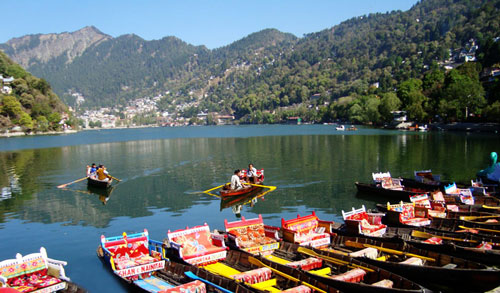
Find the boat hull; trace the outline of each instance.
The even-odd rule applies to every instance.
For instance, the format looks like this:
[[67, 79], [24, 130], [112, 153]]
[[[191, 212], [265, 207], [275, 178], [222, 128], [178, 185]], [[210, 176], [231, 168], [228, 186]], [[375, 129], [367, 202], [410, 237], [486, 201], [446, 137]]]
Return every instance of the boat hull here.
[[376, 185], [356, 182], [355, 184], [359, 193], [367, 194], [372, 195], [379, 195], [388, 198], [393, 198], [399, 200], [408, 201], [410, 196], [417, 195], [430, 192], [425, 190], [413, 189], [406, 188], [402, 190], [395, 190], [378, 187]]
[[[406, 252], [432, 258], [436, 260], [436, 265], [428, 265], [420, 266], [409, 264], [403, 264], [399, 262], [383, 261], [362, 257], [355, 257], [361, 261], [391, 271], [416, 282], [430, 289], [454, 292], [462, 291], [463, 292], [479, 291], [483, 292], [498, 287], [500, 283], [500, 270], [490, 268], [485, 265], [440, 253], [414, 247], [407, 245], [403, 242], [389, 242], [362, 237], [333, 236], [332, 242], [336, 245], [340, 245], [348, 240], [360, 243], [372, 245]], [[458, 267], [450, 267], [450, 264], [454, 264]]]
[[104, 181], [93, 179], [89, 177], [87, 179], [87, 185], [91, 187], [104, 189], [109, 188], [111, 185], [113, 180], [111, 179], [107, 180], [109, 181]]

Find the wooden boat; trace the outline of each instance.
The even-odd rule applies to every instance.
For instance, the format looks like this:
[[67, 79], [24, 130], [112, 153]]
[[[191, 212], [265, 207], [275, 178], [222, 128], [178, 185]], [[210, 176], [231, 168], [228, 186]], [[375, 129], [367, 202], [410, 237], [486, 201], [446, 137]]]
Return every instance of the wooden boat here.
[[355, 183], [358, 193], [369, 195], [374, 197], [381, 196], [387, 198], [393, 198], [399, 200], [407, 201], [410, 196], [428, 193], [430, 191], [421, 189], [403, 186], [402, 189], [394, 189], [384, 188], [380, 185], [376, 184], [372, 184], [356, 182]]
[[97, 188], [109, 188], [111, 185], [113, 181], [114, 180], [110, 178], [109, 180], [104, 181], [96, 179], [91, 177], [87, 177], [87, 182], [88, 186], [91, 186]]
[[[226, 197], [239, 196], [244, 195], [259, 189], [263, 187], [264, 186], [258, 186], [263, 184], [264, 180], [264, 169], [259, 169], [261, 170], [257, 170], [257, 176], [258, 176], [255, 182], [251, 184], [249, 183], [244, 183], [244, 184], [243, 188], [234, 190], [231, 187], [229, 183], [224, 185], [219, 192], [221, 197]], [[243, 169], [241, 172], [240, 179], [243, 180], [246, 178], [246, 170]]]
[[247, 195], [252, 192], [257, 191], [263, 188], [258, 186], [252, 185], [247, 185], [245, 184], [243, 188], [234, 190], [230, 188], [230, 184], [225, 184], [220, 191], [220, 193], [221, 197], [225, 198], [232, 197], [237, 197]]
[[[402, 242], [392, 242], [363, 237], [337, 236], [332, 236], [332, 248], [337, 251], [341, 250], [362, 261], [393, 272], [405, 277], [433, 290], [439, 290], [453, 292], [460, 291], [464, 292], [478, 291], [482, 292], [490, 290], [500, 285], [500, 270], [489, 267], [483, 264], [444, 254], [417, 248]], [[314, 250], [319, 253], [331, 256], [336, 255], [332, 252], [319, 250]]]
[[18, 292], [78, 292], [87, 292], [85, 289], [74, 283], [67, 277], [63, 266], [67, 264], [65, 261], [61, 261], [48, 258], [45, 248], [41, 247], [39, 252], [30, 254], [23, 256], [18, 253], [15, 259], [8, 259], [0, 262], [0, 288], [5, 289], [7, 293], [11, 291]]
[[112, 269], [113, 273], [117, 275], [120, 279], [131, 286], [135, 290], [140, 289], [147, 292], [159, 292], [163, 290], [171, 289], [175, 288], [179, 290], [183, 289], [188, 290], [205, 290], [205, 284], [199, 281], [192, 282], [180, 285], [177, 283], [158, 277], [158, 271], [164, 270], [166, 261], [164, 251], [162, 245], [164, 243], [149, 239], [147, 230], [145, 228], [144, 232], [130, 235], [123, 233], [123, 235], [114, 237], [107, 237], [101, 236], [101, 243], [97, 250], [97, 254], [100, 259]]
[[251, 293], [255, 291], [244, 285], [242, 283], [213, 274], [205, 270], [200, 267], [173, 262], [165, 262], [165, 268], [156, 272], [157, 276], [162, 279], [168, 281], [168, 282], [177, 286], [191, 282], [193, 280], [199, 280], [207, 285], [207, 292], [218, 292], [229, 293], [233, 292], [242, 293]]
[[390, 227], [382, 240], [394, 241], [395, 237], [400, 240], [422, 249], [429, 250], [462, 258], [489, 265], [500, 266], [500, 237], [487, 237], [475, 234], [467, 233], [452, 233], [442, 232], [424, 228], [417, 230], [410, 228], [400, 228]]
[[279, 249], [277, 249], [270, 255], [260, 257], [263, 263], [302, 280], [310, 280], [314, 279], [327, 284], [344, 292], [426, 292], [427, 289], [411, 281], [396, 274], [369, 264], [363, 263], [353, 258], [336, 254], [327, 255], [319, 254], [310, 249], [292, 243], [282, 242]]
[[[336, 289], [328, 286], [316, 280], [310, 282], [292, 277], [274, 269], [266, 267], [260, 263], [257, 259], [252, 258], [252, 255], [246, 252], [226, 249], [224, 241], [224, 235], [210, 233], [208, 225], [204, 225], [173, 231], [168, 231], [167, 234], [168, 249], [169, 257], [184, 263], [200, 267], [204, 270], [209, 273], [240, 282], [254, 290], [276, 292], [291, 289], [289, 292], [300, 292], [313, 290], [327, 293], [340, 292]], [[193, 246], [193, 240], [196, 240], [196, 246]]]

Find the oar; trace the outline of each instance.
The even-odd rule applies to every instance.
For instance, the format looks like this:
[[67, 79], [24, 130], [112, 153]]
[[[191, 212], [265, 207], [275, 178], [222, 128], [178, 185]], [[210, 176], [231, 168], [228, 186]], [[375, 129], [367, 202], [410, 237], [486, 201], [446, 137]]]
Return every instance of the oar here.
[[384, 252], [392, 254], [409, 256], [410, 257], [414, 257], [433, 262], [437, 261], [433, 258], [431, 258], [415, 254], [387, 248], [382, 247], [368, 244], [359, 243], [352, 241], [348, 241], [345, 242], [346, 247], [347, 246], [362, 248], [368, 248], [368, 247], [377, 249]]
[[420, 238], [425, 238], [427, 239], [432, 237], [436, 237], [440, 238], [444, 240], [456, 241], [463, 242], [470, 242], [475, 243], [478, 241], [474, 240], [469, 240], [460, 238], [456, 238], [447, 236], [433, 235], [433, 234], [417, 230], [413, 230], [411, 234], [411, 236], [417, 237]]
[[244, 184], [253, 186], [257, 187], [268, 188], [273, 190], [277, 188], [276, 186], [268, 186], [256, 184], [250, 183], [244, 183]]
[[467, 227], [460, 225], [459, 228], [464, 229], [473, 229], [481, 231], [489, 232], [497, 234], [500, 234], [500, 230], [489, 229], [483, 228], [479, 228], [473, 227], [475, 228], [469, 227]]
[[486, 209], [490, 209], [499, 210], [500, 208], [500, 206], [494, 206], [482, 205], [482, 207]]
[[460, 220], [471, 221], [485, 219], [497, 218], [500, 216], [498, 215], [490, 215], [486, 216], [460, 216]]
[[188, 277], [195, 280], [198, 280], [211, 286], [223, 292], [228, 293], [233, 293], [233, 292], [217, 285], [207, 280], [200, 277], [199, 277], [192, 272], [191, 271], [187, 271], [183, 273]]
[[88, 178], [89, 177], [85, 177], [78, 179], [74, 181], [64, 184], [62, 184], [56, 187], [59, 188], [63, 188], [71, 184], [79, 182], [84, 180]]
[[[455, 238], [453, 237], [443, 236], [435, 235], [421, 231], [415, 230], [412, 231], [412, 236], [418, 237], [421, 238], [426, 238], [437, 237], [446, 240], [461, 242], [476, 243], [480, 242], [478, 240], [470, 239]], [[488, 242], [484, 241], [487, 243], [496, 246], [500, 246], [500, 243]]]
[[334, 258], [316, 253], [315, 251], [308, 249], [304, 247], [299, 247], [297, 251], [304, 254], [322, 259], [329, 262], [340, 265], [345, 265], [350, 268], [359, 268], [364, 270], [368, 272], [374, 272], [374, 270], [373, 269], [354, 264], [349, 263], [349, 262]]
[[251, 263], [260, 267], [264, 267], [268, 268], [274, 272], [275, 273], [283, 277], [288, 279], [302, 284], [314, 290], [319, 292], [326, 293], [326, 291], [320, 289], [308, 283], [302, 281], [287, 274], [273, 268], [263, 263], [257, 259], [253, 257], [250, 256], [248, 259], [250, 263]]
[[121, 180], [110, 175], [109, 175], [111, 178], [119, 182], [121, 181]]

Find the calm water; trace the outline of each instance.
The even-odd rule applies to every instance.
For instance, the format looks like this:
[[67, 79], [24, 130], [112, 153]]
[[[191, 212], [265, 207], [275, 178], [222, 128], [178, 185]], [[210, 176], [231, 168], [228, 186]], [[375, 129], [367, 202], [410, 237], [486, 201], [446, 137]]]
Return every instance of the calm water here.
[[[199, 192], [227, 182], [235, 168], [244, 168], [252, 161], [256, 167], [265, 169], [266, 184], [277, 186], [276, 190], [241, 208], [241, 215], [251, 219], [261, 213], [267, 224], [279, 225], [281, 217], [289, 218], [315, 211], [323, 219], [341, 221], [341, 211], [364, 204], [370, 209], [376, 202], [369, 198], [356, 196], [354, 181], [370, 181], [373, 171], [389, 171], [396, 176], [412, 176], [414, 169], [429, 169], [449, 180], [466, 181], [487, 164], [488, 153], [500, 150], [500, 136], [492, 135], [456, 133], [418, 133], [364, 129], [354, 132], [336, 132], [334, 126], [298, 126], [244, 126], [161, 128], [90, 131], [69, 135], [13, 138], [0, 138], [0, 185], [2, 192], [0, 199], [0, 260], [14, 257], [17, 252], [26, 254], [37, 251], [42, 245], [47, 249], [49, 257], [68, 261], [67, 275], [92, 292], [122, 292], [126, 289], [99, 261], [95, 253], [101, 235], [113, 236], [141, 231], [145, 228], [149, 230], [151, 238], [161, 240], [166, 237], [167, 230], [208, 223], [212, 229], [223, 229], [223, 219], [236, 220], [238, 216], [229, 205], [221, 205], [220, 199]], [[65, 189], [56, 189], [57, 185], [75, 180], [84, 176], [84, 166], [92, 162], [105, 163], [112, 175], [122, 180], [106, 195], [87, 189], [85, 182], [76, 183]]]

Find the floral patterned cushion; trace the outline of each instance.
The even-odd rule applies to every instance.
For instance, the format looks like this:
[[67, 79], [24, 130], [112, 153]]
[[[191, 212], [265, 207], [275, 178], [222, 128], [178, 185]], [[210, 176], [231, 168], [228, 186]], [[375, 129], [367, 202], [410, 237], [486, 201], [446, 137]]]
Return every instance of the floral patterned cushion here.
[[239, 246], [243, 248], [248, 248], [277, 242], [278, 240], [265, 236], [264, 224], [256, 224], [245, 227], [240, 227], [232, 229], [228, 232], [237, 238]]
[[172, 241], [177, 243], [182, 244], [182, 255], [185, 257], [191, 256], [204, 255], [215, 252], [219, 251], [223, 249], [212, 244], [212, 239], [209, 231], [205, 230], [199, 231], [199, 230], [188, 234], [180, 235], [171, 239]]
[[160, 291], [158, 292], [161, 293], [206, 293], [206, 288], [205, 284], [200, 281], [197, 280], [195, 281], [178, 286]]
[[258, 268], [260, 269], [256, 269], [231, 276], [236, 280], [241, 281], [243, 281], [250, 284], [254, 284], [266, 281], [271, 279], [272, 273], [272, 271], [268, 268]]
[[308, 271], [314, 269], [323, 267], [322, 266], [322, 260], [317, 258], [311, 257], [306, 259], [305, 259], [288, 263], [285, 265], [295, 268], [300, 268], [305, 271]]

